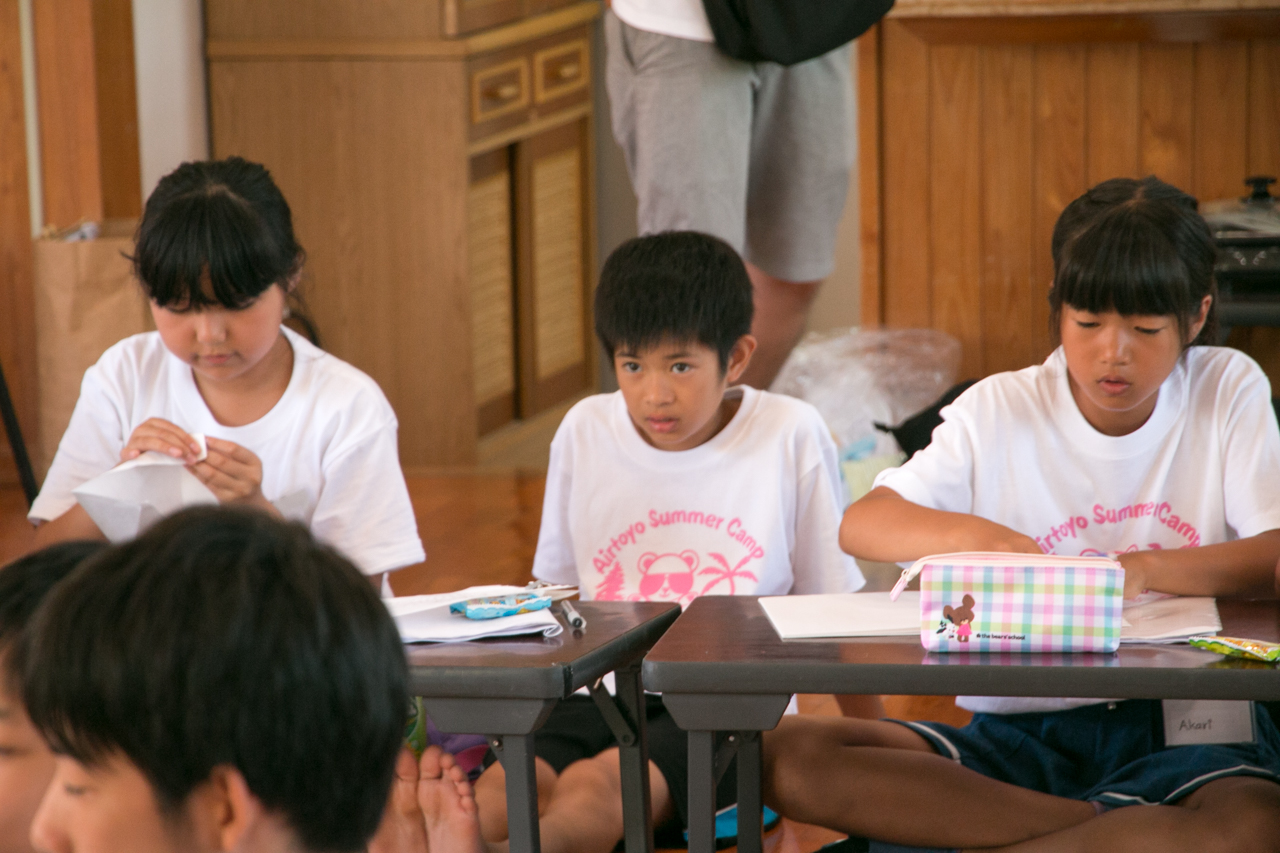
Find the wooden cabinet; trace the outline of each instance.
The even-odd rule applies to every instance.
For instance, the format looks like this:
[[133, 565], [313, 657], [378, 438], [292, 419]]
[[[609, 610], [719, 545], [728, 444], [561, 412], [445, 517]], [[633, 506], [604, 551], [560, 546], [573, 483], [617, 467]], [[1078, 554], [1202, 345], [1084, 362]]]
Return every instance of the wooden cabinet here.
[[899, 0], [892, 14], [858, 42], [860, 176], [863, 321], [870, 325], [939, 327], [962, 340], [965, 377], [1019, 368], [1043, 359], [1051, 347], [1047, 295], [1052, 277], [1050, 234], [1062, 207], [1090, 186], [1107, 178], [1153, 174], [1207, 200], [1241, 194], [1248, 174], [1276, 174], [1280, 166], [1280, 4], [1253, 0]]
[[405, 467], [472, 463], [478, 437], [516, 418], [525, 418], [589, 388], [595, 376], [589, 311], [594, 246], [590, 23], [599, 13], [599, 3], [556, 0], [380, 0], [208, 0], [206, 5], [212, 135], [215, 157], [238, 154], [267, 164], [290, 202], [299, 238], [308, 253], [304, 291], [325, 347], [377, 379], [400, 417], [401, 457]]

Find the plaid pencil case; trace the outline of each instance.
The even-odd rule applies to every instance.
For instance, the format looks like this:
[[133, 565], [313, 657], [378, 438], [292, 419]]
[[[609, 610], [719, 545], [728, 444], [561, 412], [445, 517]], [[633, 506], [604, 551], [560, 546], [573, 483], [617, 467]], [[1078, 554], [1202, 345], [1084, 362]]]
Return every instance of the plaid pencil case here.
[[1121, 636], [1124, 570], [1117, 562], [1106, 558], [998, 553], [961, 552], [924, 557], [905, 570], [890, 596], [895, 600], [911, 579], [920, 576], [921, 640], [926, 650], [939, 652], [1115, 652]]

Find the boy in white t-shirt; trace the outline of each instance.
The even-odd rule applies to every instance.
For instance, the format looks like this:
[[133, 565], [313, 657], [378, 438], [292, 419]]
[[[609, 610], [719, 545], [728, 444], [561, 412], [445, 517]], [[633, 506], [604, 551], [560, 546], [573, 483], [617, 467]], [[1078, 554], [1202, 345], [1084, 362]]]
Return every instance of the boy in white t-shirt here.
[[[854, 561], [836, 545], [843, 501], [833, 440], [816, 409], [801, 400], [734, 386], [752, 357], [752, 288], [742, 261], [730, 245], [703, 233], [669, 232], [629, 241], [614, 252], [604, 267], [595, 299], [595, 329], [616, 370], [620, 391], [584, 399], [566, 415], [552, 444], [540, 535], [532, 573], [541, 580], [579, 585], [583, 599], [689, 601], [701, 594], [779, 594], [853, 591], [865, 583]], [[560, 703], [536, 739], [543, 850], [611, 851], [623, 834], [619, 765], [614, 739], [587, 696]], [[432, 850], [477, 849], [506, 839], [505, 779], [495, 763], [475, 782], [474, 798], [449, 757], [429, 749], [422, 762], [418, 791]], [[687, 739], [655, 696], [650, 696], [647, 716], [653, 815], [660, 833], [683, 828], [687, 801]], [[840, 697], [847, 711], [878, 715], [879, 697]], [[732, 770], [717, 793], [720, 807], [737, 800]]]

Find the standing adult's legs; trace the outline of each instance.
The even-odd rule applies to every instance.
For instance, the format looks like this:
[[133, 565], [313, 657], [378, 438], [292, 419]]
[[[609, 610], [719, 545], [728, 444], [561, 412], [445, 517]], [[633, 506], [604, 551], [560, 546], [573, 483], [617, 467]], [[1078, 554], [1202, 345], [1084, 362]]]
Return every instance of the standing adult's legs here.
[[766, 390], [777, 375], [804, 331], [808, 318], [809, 311], [818, 291], [821, 281], [793, 282], [777, 278], [748, 262], [747, 268], [753, 287], [755, 313], [752, 325], [752, 334], [757, 338], [758, 346], [742, 378], [741, 383]]
[[845, 47], [788, 68], [772, 63], [757, 63], [750, 153], [744, 253], [755, 291], [755, 318], [752, 330], [759, 344], [743, 382], [763, 389], [771, 384], [803, 332], [819, 285], [833, 270], [837, 231], [845, 203], [854, 154], [853, 102], [849, 48]]

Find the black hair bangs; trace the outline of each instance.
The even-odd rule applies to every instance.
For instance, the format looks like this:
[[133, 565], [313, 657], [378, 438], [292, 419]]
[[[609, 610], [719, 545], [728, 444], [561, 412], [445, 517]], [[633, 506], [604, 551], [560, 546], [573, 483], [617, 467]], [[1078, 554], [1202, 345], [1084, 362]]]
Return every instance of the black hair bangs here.
[[1104, 215], [1069, 245], [1053, 283], [1062, 304], [1093, 313], [1113, 311], [1123, 315], [1179, 315], [1192, 299], [1189, 272], [1171, 242], [1159, 228], [1144, 227], [1140, 216], [1121, 216], [1114, 210]]
[[135, 271], [149, 298], [159, 306], [177, 311], [196, 310], [217, 306], [237, 311], [249, 305], [272, 285], [288, 279], [298, 266], [298, 259], [284, 251], [252, 206], [227, 192], [216, 190], [186, 194], [171, 200], [141, 224], [134, 261]]
[[[1069, 204], [1055, 225], [1052, 246], [1056, 274], [1049, 295], [1053, 336], [1057, 340], [1063, 305], [1094, 313], [1113, 311], [1125, 315], [1175, 316], [1185, 344], [1212, 342], [1217, 336], [1216, 285], [1212, 274], [1217, 251], [1209, 228], [1198, 212], [1195, 198], [1155, 178], [1113, 179], [1099, 184]], [[1194, 341], [1187, 340], [1206, 296], [1212, 297], [1204, 323]]]
[[721, 370], [726, 370], [731, 351], [739, 339], [750, 332], [754, 308], [751, 283], [742, 260], [731, 246], [716, 237], [696, 232], [665, 232], [633, 239], [616, 248], [605, 263], [595, 297], [594, 314], [596, 333], [611, 359], [619, 348], [644, 350], [668, 341], [702, 344], [716, 350]]

